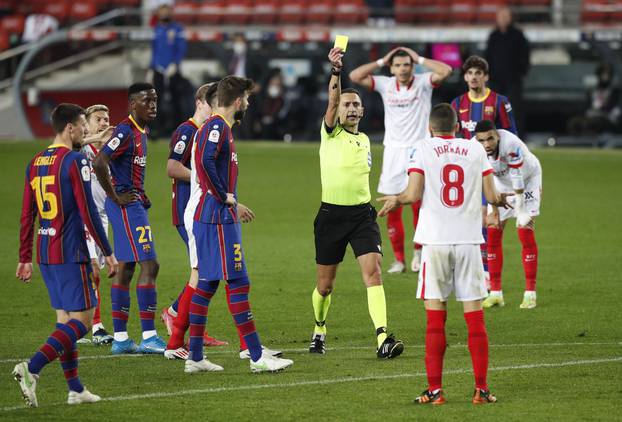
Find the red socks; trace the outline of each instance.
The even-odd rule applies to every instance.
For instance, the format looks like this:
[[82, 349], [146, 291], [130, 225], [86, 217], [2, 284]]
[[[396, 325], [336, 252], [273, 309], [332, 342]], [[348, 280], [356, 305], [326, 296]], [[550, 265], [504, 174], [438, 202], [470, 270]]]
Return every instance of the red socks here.
[[387, 225], [389, 237], [396, 260], [401, 262], [405, 262], [404, 257], [404, 227], [402, 219], [402, 215], [403, 207], [400, 207], [388, 213], [387, 220]]
[[187, 283], [180, 297], [178, 308], [178, 313], [174, 320], [174, 327], [173, 332], [167, 344], [167, 349], [173, 350], [183, 346], [185, 334], [189, 326], [189, 313], [190, 305], [195, 289], [188, 284]]
[[[225, 286], [226, 293], [226, 297], [228, 308], [232, 316], [233, 314], [234, 316], [234, 309], [232, 308], [231, 297], [231, 292], [228, 282]], [[242, 332], [238, 329], [237, 331], [238, 333], [240, 345], [240, 350], [244, 350], [248, 349], [248, 347], [244, 339]], [[237, 329], [237, 325], [236, 323], [236, 327]]]
[[526, 228], [518, 228], [518, 234], [522, 247], [522, 261], [526, 279], [525, 290], [528, 291], [536, 291], [536, 286], [537, 265], [538, 257], [538, 250], [533, 229]]
[[93, 325], [101, 323], [100, 306], [101, 302], [101, 298], [99, 289], [100, 281], [100, 277], [99, 275], [95, 277], [94, 277], [96, 289], [97, 304], [94, 312], [93, 319]]
[[442, 374], [444, 354], [446, 349], [445, 322], [446, 321], [447, 311], [441, 310], [426, 310], [427, 322], [425, 348], [425, 362], [428, 381], [430, 392], [442, 388]]
[[[416, 230], [418, 223], [420, 209], [421, 205], [421, 201], [417, 201], [419, 202], [416, 202], [411, 205], [413, 213], [413, 228]], [[418, 250], [422, 248], [422, 245], [415, 243], [414, 248]]]
[[483, 309], [482, 310], [464, 313], [464, 317], [468, 328], [468, 346], [471, 356], [476, 387], [487, 391], [487, 375], [489, 351], [488, 339], [484, 319]]
[[491, 286], [491, 291], [498, 291], [502, 290], [501, 283], [501, 275], [503, 264], [503, 253], [502, 242], [503, 232], [501, 229], [494, 227], [488, 227], [487, 230], [488, 235], [487, 248], [487, 254], [488, 264]]

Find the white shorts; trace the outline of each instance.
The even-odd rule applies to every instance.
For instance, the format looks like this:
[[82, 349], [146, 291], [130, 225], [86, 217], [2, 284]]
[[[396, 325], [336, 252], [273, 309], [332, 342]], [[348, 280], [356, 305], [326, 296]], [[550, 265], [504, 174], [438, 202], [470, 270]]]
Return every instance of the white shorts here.
[[[540, 213], [540, 209], [542, 190], [542, 173], [539, 172], [532, 175], [525, 181], [524, 198], [525, 209], [531, 217], [537, 217]], [[498, 208], [500, 221], [504, 221], [517, 216], [514, 208]], [[496, 187], [499, 192], [514, 192], [511, 183], [506, 183], [496, 178], [494, 178]], [[508, 197], [508, 203], [514, 207], [515, 197]], [[492, 206], [488, 205], [488, 213], [492, 213]]]
[[198, 269], [198, 258], [197, 254], [196, 241], [193, 232], [194, 216], [197, 204], [190, 200], [187, 204], [186, 208], [184, 212], [184, 225], [187, 233], [188, 239], [188, 250], [191, 269]]
[[405, 147], [385, 146], [383, 155], [382, 170], [379, 181], [378, 192], [387, 195], [393, 195], [398, 194], [404, 191], [408, 184], [408, 169], [412, 147]]
[[[101, 250], [95, 243], [85, 226], [86, 239], [87, 247], [89, 254], [90, 260], [97, 259], [100, 269], [105, 266], [105, 258]], [[102, 222], [103, 227], [107, 237], [109, 224], [107, 215], [104, 209], [98, 206], [98, 213]]]
[[417, 298], [424, 299], [437, 299], [445, 303], [454, 291], [457, 301], [468, 301], [484, 299], [487, 295], [487, 291], [480, 248], [479, 244], [470, 244], [466, 245], [423, 245], [417, 292]]

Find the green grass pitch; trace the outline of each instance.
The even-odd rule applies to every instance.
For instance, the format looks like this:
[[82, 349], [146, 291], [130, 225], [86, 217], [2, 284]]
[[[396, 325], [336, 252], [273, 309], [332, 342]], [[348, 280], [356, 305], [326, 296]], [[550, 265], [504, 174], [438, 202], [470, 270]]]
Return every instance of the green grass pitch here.
[[[543, 165], [544, 188], [542, 214], [537, 221], [536, 236], [539, 244], [538, 309], [519, 310], [524, 285], [519, 244], [512, 224], [506, 229], [504, 280], [506, 307], [485, 312], [491, 345], [489, 384], [500, 400], [497, 405], [477, 407], [470, 404], [473, 383], [462, 310], [454, 301], [449, 308], [444, 384], [448, 405], [440, 407], [417, 407], [411, 400], [425, 388], [423, 304], [416, 300], [416, 275], [384, 276], [390, 330], [406, 343], [405, 353], [397, 359], [383, 362], [375, 358], [374, 330], [368, 314], [364, 288], [350, 251], [339, 271], [328, 322], [327, 355], [311, 357], [306, 350], [314, 321], [310, 300], [315, 274], [312, 224], [320, 199], [318, 144], [240, 143], [239, 199], [257, 213], [256, 221], [243, 227], [245, 253], [252, 283], [251, 302], [261, 340], [269, 347], [281, 349], [296, 362], [290, 370], [279, 374], [251, 375], [247, 362], [237, 358], [237, 336], [221, 290], [211, 303], [208, 326], [212, 335], [229, 340], [229, 347], [207, 349], [207, 357], [225, 367], [223, 374], [184, 375], [183, 363], [167, 361], [160, 356], [111, 357], [109, 348], [80, 345], [80, 376], [86, 387], [105, 398], [101, 403], [74, 407], [66, 406], [67, 389], [59, 364], [55, 361], [42, 371], [38, 392], [40, 409], [26, 409], [10, 372], [18, 360], [30, 357], [54, 328], [54, 315], [37, 269], [31, 285], [23, 285], [14, 276], [17, 260], [19, 215], [25, 164], [46, 143], [0, 143], [3, 181], [0, 190], [3, 205], [0, 220], [1, 255], [0, 312], [0, 420], [170, 420], [194, 417], [209, 420], [368, 420], [424, 418], [434, 420], [619, 420], [622, 400], [622, 313], [620, 309], [622, 275], [622, 154], [618, 151], [582, 150], [535, 150]], [[161, 268], [158, 280], [159, 308], [172, 302], [187, 278], [188, 266], [185, 248], [170, 221], [170, 183], [165, 173], [167, 144], [150, 143], [146, 187], [154, 205], [149, 215]], [[109, 279], [102, 280], [102, 318], [111, 330]], [[140, 324], [133, 291], [129, 334], [138, 340]], [[375, 191], [381, 163], [381, 147], [375, 145], [372, 187]], [[390, 250], [384, 221], [380, 221], [386, 251]], [[393, 258], [387, 251], [385, 270]]]

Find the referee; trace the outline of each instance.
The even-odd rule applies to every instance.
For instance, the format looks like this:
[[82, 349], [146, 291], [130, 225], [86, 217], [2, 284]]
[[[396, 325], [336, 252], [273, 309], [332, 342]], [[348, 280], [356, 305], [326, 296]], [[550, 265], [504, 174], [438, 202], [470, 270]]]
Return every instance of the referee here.
[[314, 222], [314, 228], [317, 270], [317, 284], [312, 296], [315, 319], [315, 326], [309, 352], [325, 354], [326, 320], [338, 266], [343, 259], [347, 245], [351, 245], [360, 267], [367, 292], [369, 313], [374, 324], [377, 338], [377, 357], [382, 358], [398, 357], [404, 349], [403, 343], [387, 335], [386, 301], [381, 278], [381, 265], [382, 259], [380, 231], [376, 221], [376, 211], [370, 203], [369, 175], [372, 161], [369, 138], [358, 130], [358, 125], [363, 115], [362, 99], [355, 89], [341, 90], [340, 81], [343, 51], [334, 47], [327, 55], [333, 68], [328, 90], [328, 105], [321, 130], [320, 160], [322, 189], [322, 202]]

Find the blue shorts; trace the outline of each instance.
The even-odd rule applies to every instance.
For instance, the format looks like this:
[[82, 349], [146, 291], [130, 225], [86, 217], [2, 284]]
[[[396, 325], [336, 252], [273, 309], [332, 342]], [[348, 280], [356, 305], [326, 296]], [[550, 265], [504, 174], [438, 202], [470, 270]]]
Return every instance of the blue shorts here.
[[182, 225], [177, 225], [175, 226], [180, 236], [186, 245], [186, 247], [188, 247], [188, 243], [189, 241], [187, 232], [184, 224], [180, 224]]
[[106, 197], [105, 205], [105, 209], [113, 229], [114, 239], [114, 252], [117, 259], [122, 262], [138, 262], [152, 260], [156, 260], [156, 253], [152, 237], [151, 227], [149, 223], [147, 211], [141, 202], [133, 202], [123, 207], [120, 207], [110, 199]]
[[199, 278], [205, 280], [232, 280], [247, 276], [246, 267], [242, 248], [240, 224], [207, 224], [194, 221], [193, 232], [196, 242], [198, 261]]
[[487, 206], [488, 204], [488, 203], [484, 194], [483, 192], [482, 195], [482, 206]]
[[81, 311], [93, 308], [97, 305], [97, 300], [95, 292], [96, 287], [90, 263], [70, 263], [66, 264], [39, 264], [42, 277], [46, 285], [50, 299], [51, 305], [54, 309], [63, 310], [68, 312]]

